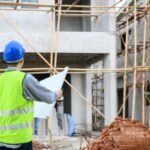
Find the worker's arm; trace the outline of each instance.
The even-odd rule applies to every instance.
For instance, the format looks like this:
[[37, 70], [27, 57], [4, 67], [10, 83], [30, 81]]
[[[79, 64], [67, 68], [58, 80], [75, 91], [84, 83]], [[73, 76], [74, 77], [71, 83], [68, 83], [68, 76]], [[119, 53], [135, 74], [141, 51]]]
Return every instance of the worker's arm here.
[[37, 79], [32, 76], [31, 74], [27, 74], [25, 77], [25, 78], [23, 82], [23, 93], [25, 98], [30, 100], [32, 99], [36, 101], [42, 101], [47, 103], [51, 103], [55, 101], [56, 101], [58, 95], [59, 98], [59, 92], [57, 92], [55, 93], [49, 90], [41, 85], [40, 84]]

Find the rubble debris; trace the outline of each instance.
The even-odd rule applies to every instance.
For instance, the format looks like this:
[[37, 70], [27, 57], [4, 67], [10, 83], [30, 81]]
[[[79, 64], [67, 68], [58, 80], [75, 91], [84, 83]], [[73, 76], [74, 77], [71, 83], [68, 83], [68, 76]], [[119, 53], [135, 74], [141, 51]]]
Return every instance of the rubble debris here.
[[33, 147], [33, 150], [51, 150], [50, 146], [48, 145], [41, 144], [37, 141], [33, 141], [32, 143]]
[[116, 118], [114, 122], [112, 122], [110, 126], [106, 127], [102, 130], [101, 136], [97, 139], [89, 144], [86, 149], [89, 150], [150, 150], [150, 131], [148, 126], [142, 124], [142, 122], [129, 119], [123, 119], [119, 117], [117, 118]]
[[41, 144], [37, 141], [33, 141], [32, 143], [33, 147], [33, 150], [41, 150], [42, 148]]

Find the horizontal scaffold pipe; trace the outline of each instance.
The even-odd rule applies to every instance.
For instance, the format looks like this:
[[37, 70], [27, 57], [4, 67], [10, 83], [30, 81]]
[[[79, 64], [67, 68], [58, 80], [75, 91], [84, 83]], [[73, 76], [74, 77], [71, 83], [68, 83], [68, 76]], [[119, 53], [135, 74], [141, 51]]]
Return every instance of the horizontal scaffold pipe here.
[[[78, 13], [77, 15], [81, 15], [79, 13], [88, 13], [92, 15], [94, 15], [94, 14], [91, 13], [95, 13], [95, 15], [100, 15], [102, 14], [100, 13], [111, 13], [122, 14], [126, 14], [130, 13], [130, 14], [133, 12], [129, 11], [130, 12], [124, 11], [109, 11], [111, 10], [107, 11], [103, 10], [104, 11], [100, 10], [96, 10], [98, 11], [92, 10], [61, 10], [61, 14], [62, 13], [61, 15], [71, 15], [71, 14], [65, 14], [68, 13]], [[51, 10], [51, 11], [48, 9], [43, 9], [27, 8], [20, 8], [16, 9], [9, 7], [11, 8], [6, 8], [0, 7], [0, 10], [5, 11], [27, 11], [31, 12], [29, 11], [37, 12], [35, 11], [39, 12], [37, 11], [42, 12], [49, 12], [47, 13], [54, 12], [58, 12], [58, 10]], [[142, 12], [140, 11], [139, 10], [138, 14], [145, 14], [146, 10]], [[149, 14], [147, 11], [147, 15]], [[77, 14], [72, 14], [74, 15], [75, 15]]]
[[[122, 12], [116, 11], [106, 11], [108, 12], [104, 11], [91, 11], [93, 10], [89, 11], [91, 10], [88, 11], [84, 10], [86, 11], [82, 10], [68, 10], [70, 11], [65, 10], [61, 10], [61, 14], [62, 16], [73, 15], [82, 15], [82, 13], [88, 13], [84, 15], [92, 15], [97, 16], [101, 14], [102, 13], [111, 13], [122, 14], [126, 14], [129, 12], [123, 11]], [[47, 13], [52, 12], [52, 9], [50, 12], [49, 9], [32, 9], [28, 8], [30, 9], [22, 8], [17, 9], [9, 8], [0, 8], [0, 10], [5, 11], [24, 11], [31, 12], [29, 11], [38, 12], [49, 12]], [[53, 11], [54, 12], [58, 12], [58, 10], [54, 10], [56, 11]], [[142, 13], [144, 12], [140, 12], [138, 13]], [[75, 13], [73, 14], [70, 13]], [[94, 13], [96, 14], [93, 14]]]
[[[132, 67], [128, 68], [114, 68], [116, 69], [108, 68], [95, 69], [79, 68], [69, 68], [69, 72], [72, 73], [91, 73], [100, 72], [105, 73], [109, 72], [108, 73], [114, 72], [118, 73], [116, 72], [121, 73], [122, 71], [122, 73], [126, 71], [129, 72], [135, 71], [134, 70], [134, 68]], [[33, 71], [36, 72], [36, 71], [40, 72], [45, 71], [50, 72], [51, 69], [49, 68], [24, 68], [20, 70], [28, 72], [32, 71], [33, 73]], [[150, 67], [149, 66], [145, 67], [139, 66], [135, 68], [137, 69], [136, 70], [139, 72], [146, 71], [150, 71]], [[58, 71], [61, 71], [65, 68], [54, 68]], [[0, 72], [4, 72], [6, 70], [4, 69], [0, 69]]]
[[[28, 6], [43, 7], [49, 7], [47, 8], [52, 7], [57, 7], [61, 5], [57, 4], [43, 4], [29, 3], [24, 3], [18, 2], [20, 3], [12, 2], [0, 2], [0, 5], [11, 6]], [[127, 6], [129, 7], [125, 6], [98, 6], [84, 5], [73, 5], [69, 4], [71, 5], [66, 5], [62, 4], [61, 7], [67, 8], [65, 7], [71, 7], [69, 6], [76, 8], [113, 8], [111, 9], [116, 8], [134, 8], [134, 6]], [[137, 8], [142, 8], [140, 9], [149, 8], [149, 6], [145, 7], [141, 6], [137, 6]]]

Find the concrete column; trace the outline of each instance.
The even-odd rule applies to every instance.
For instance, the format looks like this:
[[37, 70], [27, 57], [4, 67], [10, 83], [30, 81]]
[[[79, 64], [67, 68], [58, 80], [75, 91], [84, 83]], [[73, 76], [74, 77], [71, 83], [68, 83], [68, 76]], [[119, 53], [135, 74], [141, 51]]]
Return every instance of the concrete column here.
[[[86, 74], [85, 77], [85, 94], [90, 103], [92, 104], [92, 83], [91, 85], [92, 81], [92, 74]], [[86, 104], [86, 116], [87, 130], [91, 131], [92, 129], [92, 107], [88, 104]]]
[[[108, 118], [111, 121], [115, 120], [114, 119], [117, 115], [117, 84], [116, 73], [105, 73], [104, 78], [104, 90], [105, 110], [105, 114]], [[108, 41], [112, 43], [112, 47], [109, 54], [105, 56], [104, 61], [104, 68], [116, 68], [116, 38], [115, 33], [116, 29], [115, 20], [116, 19], [115, 14], [108, 13], [110, 14], [105, 14], [107, 15], [102, 17], [106, 17], [105, 18], [101, 18], [105, 21], [102, 23], [105, 23], [107, 27], [106, 27], [105, 31], [109, 32], [110, 34], [114, 35], [114, 37], [112, 41]], [[109, 0], [107, 1], [103, 1], [104, 3], [104, 5], [111, 6], [115, 3], [115, 0]], [[110, 122], [106, 120], [105, 119], [105, 124], [109, 124]], [[106, 16], [109, 17], [107, 19]]]
[[[72, 90], [71, 93], [71, 103], [72, 111], [72, 115], [76, 123], [76, 129], [85, 129], [86, 127], [86, 102], [84, 102], [80, 96]], [[81, 92], [83, 95], [85, 86], [84, 83], [84, 75], [76, 74], [78, 75], [74, 74], [71, 77], [71, 82], [74, 87], [80, 92]]]
[[[111, 121], [115, 120], [114, 119], [117, 115], [117, 86], [116, 77], [116, 73], [105, 73], [104, 78], [104, 99], [105, 103], [104, 104], [105, 111], [104, 111], [106, 116]], [[111, 53], [105, 56], [104, 61], [104, 68], [116, 68], [116, 56], [115, 52], [113, 53]], [[110, 122], [105, 119], [105, 125], [109, 124]]]

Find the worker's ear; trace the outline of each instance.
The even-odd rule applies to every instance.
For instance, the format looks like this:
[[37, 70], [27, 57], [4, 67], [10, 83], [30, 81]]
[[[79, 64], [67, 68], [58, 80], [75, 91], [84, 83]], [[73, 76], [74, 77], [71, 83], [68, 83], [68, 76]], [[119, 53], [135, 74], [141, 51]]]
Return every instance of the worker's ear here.
[[22, 67], [21, 65], [22, 68], [24, 64], [24, 59], [22, 59], [22, 65], [21, 63]]
[[24, 59], [22, 59], [22, 65], [24, 65]]
[[22, 59], [19, 63], [18, 65], [20, 65], [17, 67], [22, 68], [24, 64], [24, 59]]

